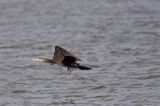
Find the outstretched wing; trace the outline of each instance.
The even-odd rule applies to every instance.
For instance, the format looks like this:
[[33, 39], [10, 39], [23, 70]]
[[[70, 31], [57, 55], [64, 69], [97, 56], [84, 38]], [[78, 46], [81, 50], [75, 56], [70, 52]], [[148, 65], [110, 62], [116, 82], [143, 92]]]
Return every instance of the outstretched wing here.
[[65, 56], [69, 56], [75, 58], [76, 61], [80, 60], [80, 58], [75, 56], [66, 50], [58, 46], [55, 46], [55, 50], [54, 55], [52, 59], [52, 61], [56, 64], [58, 64], [62, 62]]

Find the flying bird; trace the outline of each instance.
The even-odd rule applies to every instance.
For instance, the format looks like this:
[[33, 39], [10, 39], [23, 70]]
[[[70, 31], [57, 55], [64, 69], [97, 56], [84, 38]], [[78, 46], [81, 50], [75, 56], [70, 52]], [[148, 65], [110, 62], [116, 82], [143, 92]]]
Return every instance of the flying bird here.
[[71, 72], [70, 68], [78, 68], [82, 70], [89, 70], [92, 68], [85, 66], [83, 66], [76, 62], [82, 60], [78, 57], [72, 54], [63, 48], [59, 46], [55, 46], [55, 50], [54, 55], [52, 58], [53, 59], [41, 58], [34, 59], [34, 61], [49, 63], [52, 65], [57, 64], [67, 67], [69, 72]]

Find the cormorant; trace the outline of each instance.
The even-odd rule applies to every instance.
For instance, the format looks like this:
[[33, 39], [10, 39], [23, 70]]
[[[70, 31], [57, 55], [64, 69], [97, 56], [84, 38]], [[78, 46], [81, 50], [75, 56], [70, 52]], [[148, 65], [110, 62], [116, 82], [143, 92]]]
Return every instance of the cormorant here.
[[76, 61], [80, 61], [80, 58], [76, 56], [75, 56], [66, 50], [59, 46], [55, 46], [55, 50], [54, 55], [52, 59], [40, 58], [34, 59], [34, 61], [49, 63], [52, 65], [57, 64], [61, 64], [66, 67], [67, 67], [69, 72], [71, 72], [70, 69], [71, 68], [78, 68], [82, 70], [90, 70], [91, 68], [84, 66], [83, 66], [76, 62]]

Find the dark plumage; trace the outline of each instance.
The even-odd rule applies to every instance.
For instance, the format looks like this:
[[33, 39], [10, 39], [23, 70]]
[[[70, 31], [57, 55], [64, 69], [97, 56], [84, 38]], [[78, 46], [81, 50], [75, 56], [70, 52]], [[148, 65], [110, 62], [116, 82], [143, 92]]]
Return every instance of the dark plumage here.
[[84, 66], [82, 66], [78, 63], [75, 61], [80, 61], [80, 58], [76, 56], [75, 56], [66, 50], [59, 46], [55, 46], [55, 50], [54, 55], [52, 59], [40, 58], [34, 59], [35, 61], [49, 63], [53, 65], [56, 64], [61, 64], [66, 67], [68, 68], [69, 72], [70, 71], [69, 69], [72, 68], [78, 68], [82, 70], [90, 70], [91, 68]]

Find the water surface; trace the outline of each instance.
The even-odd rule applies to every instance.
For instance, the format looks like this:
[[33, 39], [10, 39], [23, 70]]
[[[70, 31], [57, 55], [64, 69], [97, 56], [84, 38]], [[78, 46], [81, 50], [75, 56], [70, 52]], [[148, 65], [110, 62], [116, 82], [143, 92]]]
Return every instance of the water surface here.
[[[0, 3], [0, 80], [0, 105], [3, 106], [159, 106], [160, 102], [160, 58], [160, 7], [160, 1], [156, 0], [66, 0], [1, 0]], [[72, 74], [68, 74], [66, 68], [33, 62], [32, 59], [38, 57], [45, 57], [52, 58], [55, 45], [59, 45], [79, 56], [83, 61], [80, 63], [90, 65], [94, 69], [89, 71], [77, 70], [72, 71]]]

